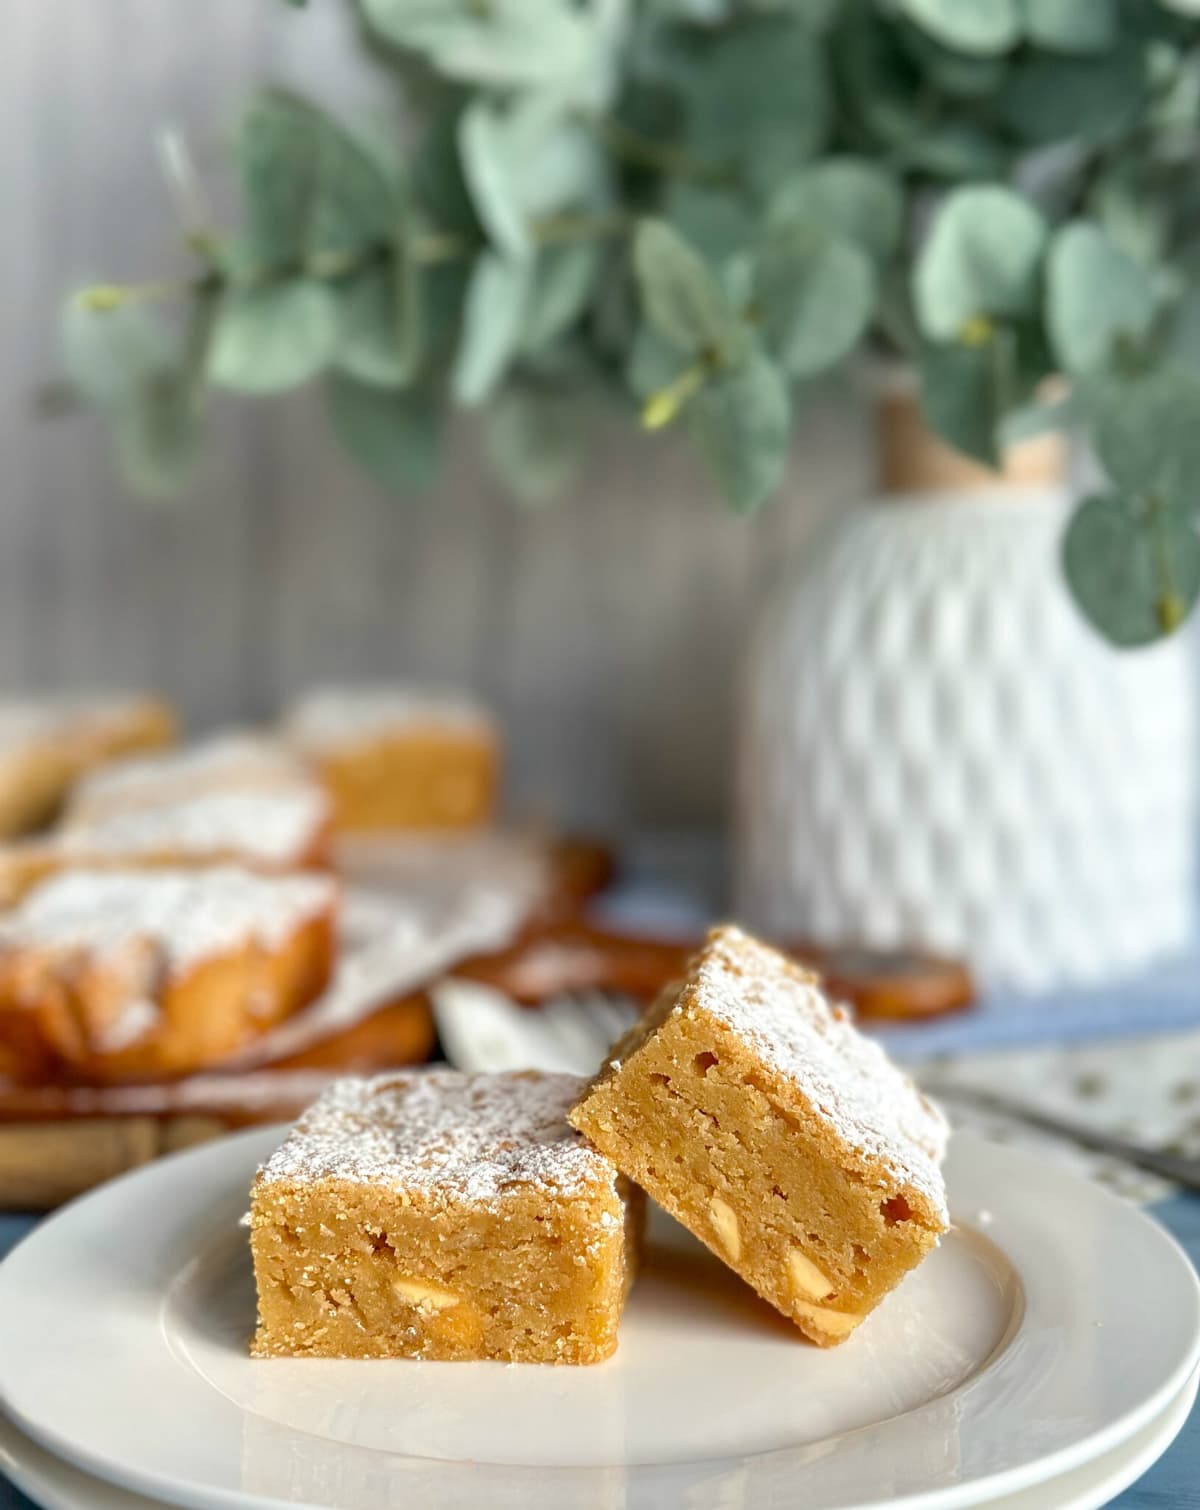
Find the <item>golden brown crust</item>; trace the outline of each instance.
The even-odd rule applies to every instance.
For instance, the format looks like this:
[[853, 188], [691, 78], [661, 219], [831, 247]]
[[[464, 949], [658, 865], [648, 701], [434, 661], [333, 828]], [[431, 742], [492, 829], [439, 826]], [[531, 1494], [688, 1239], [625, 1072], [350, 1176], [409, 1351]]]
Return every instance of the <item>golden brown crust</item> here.
[[175, 742], [178, 724], [171, 706], [154, 697], [64, 703], [59, 709], [53, 703], [20, 705], [36, 715], [27, 732], [19, 731], [23, 716], [18, 716], [18, 731], [6, 738], [4, 732], [4, 708], [0, 705], [0, 837], [13, 838], [32, 831], [52, 819], [76, 780], [99, 765], [123, 755], [161, 749]]
[[335, 961], [337, 906], [332, 888], [328, 900], [279, 940], [268, 942], [250, 931], [233, 946], [217, 950], [182, 971], [165, 970], [153, 939], [132, 939], [118, 951], [104, 952], [33, 945], [0, 949], [0, 1077], [29, 1084], [56, 1080], [101, 1084], [184, 1075], [217, 1064], [314, 1000], [327, 986]]
[[[825, 1347], [842, 1341], [932, 1247], [946, 1226], [935, 1162], [940, 1121], [873, 1048], [862, 1043], [842, 1015], [822, 1002], [811, 975], [735, 930], [716, 930], [684, 983], [665, 992], [611, 1052], [609, 1061], [568, 1115], [573, 1124], [810, 1339]], [[876, 1115], [870, 1101], [877, 1085], [880, 1106], [896, 1108], [896, 1122]]]
[[609, 1357], [616, 1347], [618, 1322], [636, 1267], [643, 1211], [642, 1196], [564, 1123], [563, 1110], [579, 1087], [571, 1077], [524, 1074], [468, 1077], [448, 1070], [338, 1083], [326, 1093], [257, 1176], [251, 1194], [251, 1237], [259, 1304], [259, 1324], [253, 1347], [256, 1356], [383, 1357], [587, 1364]]
[[315, 771], [332, 800], [337, 827], [343, 831], [469, 829], [488, 823], [495, 814], [500, 781], [501, 748], [498, 736], [489, 729], [444, 729], [418, 727], [394, 734], [349, 742], [339, 749], [327, 749], [310, 757]]

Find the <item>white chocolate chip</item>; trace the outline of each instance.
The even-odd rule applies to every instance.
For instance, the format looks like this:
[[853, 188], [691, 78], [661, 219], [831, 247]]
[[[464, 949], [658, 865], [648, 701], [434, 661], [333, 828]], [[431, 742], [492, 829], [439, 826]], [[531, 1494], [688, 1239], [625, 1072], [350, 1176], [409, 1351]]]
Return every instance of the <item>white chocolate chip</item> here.
[[393, 1280], [393, 1288], [401, 1298], [417, 1306], [419, 1310], [427, 1312], [444, 1310], [458, 1304], [461, 1297], [453, 1292], [425, 1281], [400, 1277]]
[[713, 1195], [709, 1202], [709, 1213], [712, 1226], [720, 1244], [731, 1261], [736, 1261], [740, 1258], [742, 1246], [739, 1224], [736, 1216], [731, 1207], [720, 1197]]
[[808, 1299], [818, 1301], [825, 1299], [834, 1293], [835, 1287], [827, 1275], [804, 1254], [798, 1249], [793, 1249], [788, 1256], [787, 1264], [793, 1292]]
[[794, 1300], [792, 1308], [794, 1316], [799, 1320], [806, 1321], [817, 1330], [830, 1337], [845, 1337], [858, 1325], [862, 1318], [857, 1314], [846, 1312], [839, 1312], [828, 1308]]

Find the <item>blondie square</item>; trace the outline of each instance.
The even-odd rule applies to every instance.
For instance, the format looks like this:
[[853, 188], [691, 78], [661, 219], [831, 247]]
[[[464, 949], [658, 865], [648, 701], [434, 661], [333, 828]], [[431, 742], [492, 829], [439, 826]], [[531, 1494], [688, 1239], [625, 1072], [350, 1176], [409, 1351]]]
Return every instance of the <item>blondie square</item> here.
[[167, 806], [210, 795], [237, 792], [280, 791], [315, 783], [305, 764], [278, 740], [251, 730], [230, 729], [178, 750], [112, 761], [85, 775], [70, 792], [63, 819], [67, 827], [83, 827], [120, 812]]
[[313, 765], [333, 800], [338, 828], [348, 832], [379, 830], [459, 830], [477, 827], [494, 817], [500, 770], [500, 736], [494, 720], [481, 706], [457, 693], [425, 688], [383, 685], [315, 691], [299, 701], [285, 723], [286, 736], [295, 750]]
[[210, 791], [161, 805], [115, 809], [73, 822], [49, 833], [0, 847], [0, 904], [11, 905], [37, 884], [60, 871], [232, 865], [272, 873], [325, 867], [330, 861], [331, 812], [323, 791], [313, 782], [275, 789]]
[[0, 700], [0, 837], [16, 837], [52, 819], [71, 787], [82, 774], [124, 754], [167, 747], [175, 738], [176, 722], [173, 710], [156, 698], [137, 695], [118, 695], [103, 697], [53, 697], [40, 699]]
[[251, 1235], [260, 1318], [252, 1349], [255, 1356], [399, 1357], [585, 1364], [603, 1360], [616, 1348], [618, 1324], [636, 1267], [642, 1216], [642, 1197], [566, 1122], [566, 1110], [583, 1085], [576, 1077], [529, 1072], [471, 1076], [447, 1070], [340, 1080], [307, 1113], [257, 1177], [252, 1190]]
[[568, 1114], [571, 1121], [630, 1178], [649, 1193], [814, 1342], [829, 1346], [844, 1340], [874, 1307], [935, 1245], [949, 1225], [940, 1166], [946, 1131], [941, 1115], [875, 1045], [859, 1034], [844, 1009], [827, 1002], [816, 977], [734, 927], [714, 929], [682, 985], [671, 988], [611, 1052], [610, 1061]]
[[0, 1079], [107, 1082], [183, 1074], [216, 1063], [313, 1001], [329, 981], [336, 949], [338, 885], [322, 876], [264, 877], [230, 867], [191, 871], [73, 871], [48, 880], [0, 920]]

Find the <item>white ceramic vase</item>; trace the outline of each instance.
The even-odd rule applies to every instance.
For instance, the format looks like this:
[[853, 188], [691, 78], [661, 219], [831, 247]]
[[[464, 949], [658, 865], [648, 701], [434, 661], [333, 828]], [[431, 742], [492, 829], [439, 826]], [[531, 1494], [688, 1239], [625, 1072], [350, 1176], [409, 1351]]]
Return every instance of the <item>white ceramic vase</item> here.
[[1183, 637], [1137, 653], [1111, 650], [1081, 619], [1062, 580], [1058, 554], [1068, 505], [1062, 486], [1038, 485], [895, 496], [846, 511], [833, 521], [769, 602], [748, 659], [739, 756], [736, 867], [739, 910], [749, 923], [776, 937], [878, 945], [924, 945], [966, 957], [988, 985], [1032, 989], [1110, 979], [1184, 946], [1194, 925], [1198, 761], [1194, 669]]

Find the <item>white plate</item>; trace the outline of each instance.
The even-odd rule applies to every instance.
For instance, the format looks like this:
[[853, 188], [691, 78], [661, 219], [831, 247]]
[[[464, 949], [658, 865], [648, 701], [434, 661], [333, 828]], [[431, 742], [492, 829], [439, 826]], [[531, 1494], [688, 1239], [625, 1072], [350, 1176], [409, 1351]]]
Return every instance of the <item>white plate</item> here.
[[[986, 1501], [986, 1510], [1096, 1510], [1137, 1480], [1165, 1453], [1187, 1421], [1198, 1394], [1195, 1376], [1166, 1410], [1119, 1447], [1067, 1473], [1023, 1491]], [[0, 1416], [0, 1471], [45, 1510], [168, 1510], [166, 1502], [143, 1497], [86, 1474], [46, 1452]], [[730, 1510], [739, 1510], [744, 1501], [730, 1500]]]
[[878, 1506], [949, 1510], [1027, 1488], [1108, 1452], [1155, 1419], [1182, 1390], [1200, 1355], [1200, 1285], [1180, 1248], [1153, 1222], [1102, 1190], [1029, 1158], [976, 1140], [956, 1140], [947, 1169], [956, 1231], [846, 1345], [827, 1353], [810, 1347], [684, 1234], [668, 1224], [632, 1297], [617, 1358], [592, 1370], [399, 1362], [250, 1361], [243, 1351], [254, 1313], [240, 1217], [253, 1171], [280, 1133], [261, 1129], [157, 1163], [98, 1190], [42, 1225], [0, 1265], [0, 1400], [19, 1425], [49, 1450], [114, 1483], [194, 1509], [307, 1505], [349, 1510], [488, 1504], [496, 1510], [591, 1510], [684, 1502], [693, 1510], [790, 1502], [802, 1494], [807, 1510]]

